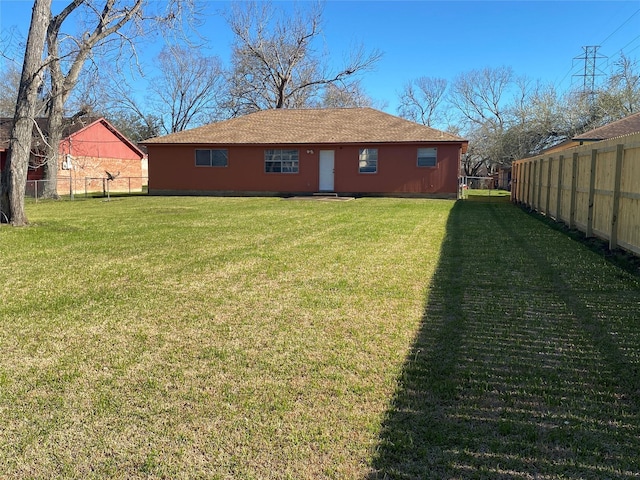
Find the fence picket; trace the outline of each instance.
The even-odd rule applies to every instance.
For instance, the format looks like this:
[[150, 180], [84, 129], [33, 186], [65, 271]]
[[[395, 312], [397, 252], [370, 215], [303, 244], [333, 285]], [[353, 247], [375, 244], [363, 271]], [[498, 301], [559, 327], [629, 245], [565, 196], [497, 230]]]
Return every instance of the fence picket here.
[[[567, 223], [569, 227], [583, 230], [586, 236], [596, 236], [608, 242], [611, 249], [621, 247], [640, 256], [640, 133], [599, 142], [596, 149], [593, 144], [571, 148], [571, 164], [565, 165], [569, 159], [568, 155], [558, 155], [558, 169], [553, 168], [553, 158], [541, 156], [514, 161], [513, 180], [516, 188], [512, 196], [514, 202], [523, 204], [551, 217], [551, 185], [557, 186], [555, 216], [556, 221]], [[543, 171], [549, 161], [545, 188], [546, 196], [543, 202]]]
[[619, 143], [616, 148], [615, 174], [613, 192], [613, 199], [611, 217], [610, 244], [609, 248], [612, 249], [616, 248], [618, 244], [617, 240], [618, 234], [618, 222], [620, 206], [620, 189], [621, 183], [622, 165], [624, 153], [624, 145]]

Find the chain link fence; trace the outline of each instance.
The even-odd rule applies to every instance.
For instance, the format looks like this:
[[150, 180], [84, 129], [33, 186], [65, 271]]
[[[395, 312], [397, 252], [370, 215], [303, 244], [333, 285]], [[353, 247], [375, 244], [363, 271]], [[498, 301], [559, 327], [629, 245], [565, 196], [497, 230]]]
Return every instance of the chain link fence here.
[[[78, 196], [89, 197], [94, 197], [98, 196], [107, 197], [112, 194], [133, 194], [146, 193], [148, 190], [148, 177], [117, 177], [111, 180], [104, 177], [88, 177], [71, 179], [67, 177], [57, 178], [55, 191], [60, 198], [67, 199], [73, 199]], [[26, 184], [25, 196], [33, 198], [37, 201], [47, 196], [52, 189], [47, 188], [52, 184], [50, 180], [28, 180]]]

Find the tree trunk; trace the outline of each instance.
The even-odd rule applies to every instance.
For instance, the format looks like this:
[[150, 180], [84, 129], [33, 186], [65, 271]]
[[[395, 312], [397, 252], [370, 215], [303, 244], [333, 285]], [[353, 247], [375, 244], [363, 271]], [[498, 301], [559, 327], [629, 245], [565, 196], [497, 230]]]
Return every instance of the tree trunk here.
[[[46, 40], [50, 59], [49, 68], [51, 84], [51, 99], [49, 103], [48, 134], [44, 171], [45, 187], [44, 196], [48, 198], [58, 198], [57, 186], [60, 142], [62, 137], [64, 106], [71, 92], [76, 85], [84, 64], [89, 57], [93, 48], [105, 39], [119, 31], [139, 13], [145, 0], [134, 0], [130, 6], [122, 5], [118, 8], [114, 0], [106, 1], [102, 9], [97, 8], [98, 1], [94, 3], [83, 0], [72, 0], [56, 17], [50, 17], [50, 21], [46, 29]], [[59, 52], [60, 36], [60, 29], [63, 24], [74, 11], [85, 3], [98, 14], [95, 29], [91, 32], [85, 31], [80, 38], [75, 39], [78, 48], [74, 53], [68, 52], [65, 61], [69, 68], [65, 75], [62, 66], [62, 61], [65, 56], [61, 56]], [[74, 188], [70, 185], [70, 192]], [[63, 39], [68, 38], [63, 35]]]
[[44, 164], [44, 181], [43, 198], [59, 199], [57, 188], [58, 184], [59, 148], [62, 137], [63, 103], [64, 99], [63, 95], [54, 91], [49, 105], [50, 111], [48, 116], [47, 129], [48, 135], [46, 149], [46, 160]]
[[21, 79], [14, 118], [14, 123], [11, 134], [6, 165], [2, 172], [0, 190], [0, 221], [19, 226], [27, 224], [27, 220], [24, 208], [24, 198], [32, 141], [32, 134], [39, 87], [42, 83], [44, 42], [50, 15], [51, 0], [35, 0], [27, 42]]

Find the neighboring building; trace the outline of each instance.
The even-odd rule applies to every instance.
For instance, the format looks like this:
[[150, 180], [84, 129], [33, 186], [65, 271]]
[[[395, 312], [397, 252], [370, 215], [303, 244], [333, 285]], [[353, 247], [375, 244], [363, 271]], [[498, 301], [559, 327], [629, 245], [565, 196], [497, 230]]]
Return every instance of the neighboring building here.
[[575, 147], [590, 143], [606, 140], [622, 136], [640, 132], [640, 112], [618, 120], [576, 136], [570, 139], [544, 150], [541, 154], [545, 155], [562, 151]]
[[511, 190], [511, 184], [512, 168], [509, 164], [509, 166], [499, 166], [497, 173], [497, 188], [504, 190]]
[[149, 193], [165, 195], [300, 195], [326, 192], [348, 195], [426, 196], [453, 198], [457, 195], [460, 160], [469, 143], [460, 137], [412, 122], [369, 108], [346, 108], [342, 109], [287, 109], [267, 110], [185, 131], [143, 141], [148, 150], [149, 168]]
[[[142, 171], [142, 164], [145, 154], [105, 119], [80, 117], [76, 119], [67, 119], [64, 123], [63, 137], [60, 143], [58, 163], [58, 181], [57, 190], [60, 195], [89, 192], [104, 191], [107, 187], [111, 191], [141, 191], [142, 185], [147, 183]], [[43, 179], [44, 144], [40, 132], [46, 137], [46, 119], [35, 119], [38, 128], [34, 128], [32, 152], [27, 180], [27, 193], [44, 188], [37, 183]], [[0, 170], [4, 168], [13, 119], [0, 118]], [[109, 176], [107, 172], [117, 177], [112, 181], [108, 180]]]
[[573, 137], [573, 141], [580, 145], [588, 143], [600, 141], [640, 132], [640, 113], [636, 113], [598, 128], [589, 131], [577, 136]]

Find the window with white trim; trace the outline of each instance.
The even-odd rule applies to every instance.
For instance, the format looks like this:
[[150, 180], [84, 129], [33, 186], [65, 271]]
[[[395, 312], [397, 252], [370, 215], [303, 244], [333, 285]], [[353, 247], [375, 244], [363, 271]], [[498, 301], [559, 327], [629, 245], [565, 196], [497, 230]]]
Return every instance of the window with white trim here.
[[275, 149], [265, 150], [265, 173], [299, 173], [299, 150]]
[[437, 148], [434, 147], [430, 148], [418, 148], [417, 157], [417, 167], [435, 167], [437, 163]]
[[228, 167], [228, 151], [225, 149], [195, 149], [195, 166], [212, 167]]
[[378, 153], [378, 148], [363, 148], [359, 150], [359, 173], [377, 173]]

